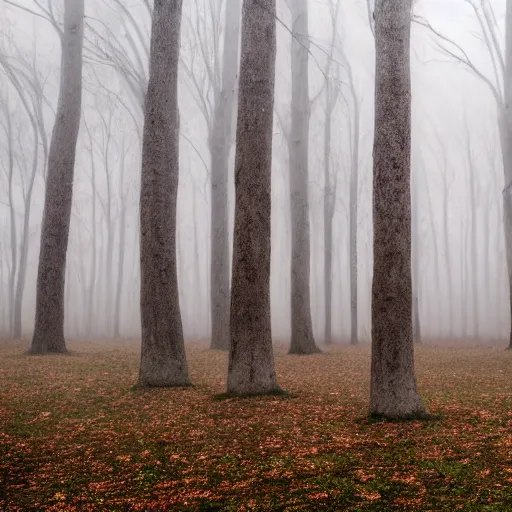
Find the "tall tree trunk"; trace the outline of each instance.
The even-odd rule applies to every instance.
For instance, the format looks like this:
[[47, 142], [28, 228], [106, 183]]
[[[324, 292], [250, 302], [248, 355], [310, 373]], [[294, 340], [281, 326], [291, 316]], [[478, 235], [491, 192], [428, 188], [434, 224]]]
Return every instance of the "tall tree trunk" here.
[[44, 210], [42, 228], [37, 285], [35, 326], [31, 349], [32, 353], [66, 352], [64, 333], [64, 301], [66, 257], [67, 253], [72, 200], [76, 147], [80, 123], [82, 90], [82, 60], [84, 13], [84, 0], [67, 0], [64, 6], [64, 31], [62, 37], [61, 80], [57, 113], [50, 146]]
[[17, 269], [17, 235], [16, 220], [14, 204], [14, 139], [11, 113], [8, 108], [9, 103], [5, 104], [6, 124], [6, 132], [8, 144], [8, 158], [9, 162], [8, 175], [9, 221], [10, 227], [10, 237], [11, 265], [9, 279], [9, 290], [8, 294], [9, 312], [9, 336], [14, 336], [14, 306], [15, 284]]
[[91, 175], [92, 197], [91, 207], [92, 209], [92, 224], [93, 228], [91, 231], [92, 240], [91, 247], [92, 254], [91, 259], [91, 271], [88, 288], [89, 290], [88, 294], [87, 313], [88, 317], [87, 334], [91, 337], [97, 327], [94, 317], [95, 301], [97, 265], [97, 226], [96, 203], [97, 199], [96, 180], [96, 170], [94, 158], [94, 153], [92, 143], [92, 137], [90, 137], [91, 147], [90, 155], [91, 157]]
[[448, 313], [449, 317], [448, 330], [448, 338], [452, 339], [454, 335], [454, 290], [452, 272], [451, 249], [449, 231], [449, 193], [446, 175], [448, 171], [446, 164], [442, 170], [443, 180], [443, 236], [445, 249], [444, 256], [446, 271], [448, 294]]
[[32, 166], [32, 171], [30, 177], [28, 190], [25, 199], [25, 209], [23, 219], [23, 228], [21, 236], [20, 259], [14, 302], [14, 338], [20, 338], [22, 334], [22, 313], [23, 297], [25, 285], [29, 246], [29, 233], [32, 198], [38, 164], [38, 156], [39, 136], [37, 126], [33, 122], [34, 142], [34, 152]]
[[230, 348], [227, 391], [234, 394], [253, 394], [270, 392], [278, 388], [275, 372], [272, 345], [270, 299], [271, 206], [271, 177], [276, 46], [275, 0], [243, 0], [241, 57], [235, 175], [235, 220], [233, 250], [233, 271], [231, 295], [230, 328]]
[[464, 219], [461, 222], [461, 230], [462, 238], [460, 259], [461, 273], [461, 331], [462, 337], [465, 341], [468, 335], [467, 306], [467, 299], [468, 287], [467, 283], [469, 278], [469, 266], [468, 243], [468, 230], [464, 223]]
[[419, 309], [419, 287], [420, 281], [419, 277], [420, 249], [420, 237], [419, 200], [418, 190], [419, 176], [417, 175], [412, 177], [413, 186], [412, 199], [412, 267], [413, 305], [413, 339], [416, 344], [421, 344], [421, 327]]
[[472, 282], [472, 305], [473, 335], [477, 340], [480, 336], [479, 315], [479, 297], [480, 293], [479, 288], [478, 250], [477, 229], [477, 209], [476, 172], [473, 161], [473, 157], [470, 145], [469, 134], [468, 128], [467, 139], [467, 149], [468, 157], [470, 189], [471, 241], [471, 248], [470, 252], [471, 260]]
[[118, 339], [121, 334], [120, 330], [121, 312], [121, 304], [123, 283], [124, 265], [125, 242], [126, 236], [126, 199], [124, 189], [125, 157], [125, 148], [124, 139], [122, 139], [120, 165], [121, 172], [119, 186], [120, 216], [119, 237], [119, 253], [116, 288], [114, 323], [114, 337]]
[[176, 216], [179, 173], [178, 63], [179, 58], [182, 0], [155, 0], [153, 12], [148, 92], [146, 97], [143, 139], [140, 214], [141, 306], [142, 345], [139, 384], [143, 386], [180, 386], [189, 384], [188, 367], [186, 359], [179, 301], [176, 246]]
[[326, 115], [324, 123], [324, 208], [324, 288], [325, 322], [324, 338], [326, 346], [332, 344], [332, 268], [333, 246], [333, 224], [334, 202], [334, 193], [331, 176], [330, 161], [331, 153], [332, 112], [331, 107], [330, 92], [331, 88], [329, 80], [326, 78]]
[[337, 1], [335, 7], [331, 1], [330, 6], [331, 16], [331, 26], [332, 34], [331, 45], [324, 72], [325, 80], [325, 109], [324, 132], [324, 193], [323, 206], [324, 228], [324, 300], [325, 316], [324, 343], [329, 346], [332, 342], [332, 286], [333, 234], [333, 220], [335, 208], [336, 181], [331, 174], [331, 155], [332, 123], [333, 111], [336, 105], [338, 97], [338, 89], [332, 86], [330, 75], [333, 63], [333, 57], [337, 33], [337, 24], [341, 3]]
[[351, 331], [351, 345], [357, 345], [359, 341], [358, 338], [358, 235], [358, 201], [359, 179], [359, 158], [360, 136], [360, 117], [358, 101], [352, 77], [352, 71], [350, 71], [350, 82], [354, 104], [354, 128], [352, 158], [350, 184], [350, 204], [349, 209], [350, 239], [349, 243], [350, 259], [350, 277]]
[[503, 194], [505, 239], [507, 260], [508, 275], [510, 298], [510, 314], [511, 322], [509, 340], [509, 349], [512, 349], [512, 0], [507, 0], [506, 15], [506, 39], [505, 62], [505, 72], [504, 76], [505, 88], [505, 102], [504, 112], [501, 113], [500, 126], [503, 159], [505, 180], [505, 189]]
[[308, 66], [309, 46], [308, 17], [308, 0], [289, 0], [288, 4], [292, 17], [291, 67], [292, 75], [291, 124], [289, 142], [291, 230], [291, 344], [289, 352], [293, 354], [310, 354], [320, 352], [314, 340], [310, 300], [310, 229], [308, 187], [309, 151], [309, 129], [311, 110], [311, 104], [309, 96], [309, 70]]
[[238, 68], [241, 0], [233, 0], [225, 6], [225, 27], [221, 94], [217, 94], [210, 142], [211, 164], [211, 193], [212, 197], [211, 216], [211, 318], [212, 322], [211, 349], [229, 350], [229, 303], [230, 277], [229, 246], [229, 220], [228, 173], [230, 152], [233, 140], [233, 117], [236, 100], [235, 94]]
[[375, 13], [376, 47], [376, 98], [373, 190], [374, 236], [374, 270], [372, 294], [372, 352], [370, 412], [381, 416], [401, 418], [425, 414], [417, 389], [414, 367], [414, 353], [412, 323], [411, 232], [410, 179], [411, 163], [411, 99], [410, 52], [411, 0], [388, 0], [378, 2]]

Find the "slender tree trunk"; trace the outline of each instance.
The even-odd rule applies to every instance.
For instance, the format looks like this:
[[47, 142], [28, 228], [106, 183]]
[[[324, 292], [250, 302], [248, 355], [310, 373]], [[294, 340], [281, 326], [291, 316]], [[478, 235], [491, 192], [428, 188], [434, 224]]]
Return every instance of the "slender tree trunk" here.
[[66, 259], [71, 211], [76, 148], [81, 114], [82, 80], [82, 57], [84, 14], [84, 0], [67, 0], [64, 6], [64, 32], [62, 38], [61, 80], [57, 113], [50, 146], [48, 171], [42, 229], [37, 285], [35, 326], [31, 349], [32, 353], [66, 352], [64, 333], [64, 300]]
[[448, 219], [449, 207], [448, 194], [449, 194], [447, 181], [445, 175], [447, 171], [446, 165], [443, 171], [443, 234], [445, 250], [444, 256], [445, 261], [448, 295], [448, 313], [449, 317], [448, 332], [448, 338], [452, 339], [454, 335], [454, 290], [452, 273], [450, 241], [449, 230], [449, 217]]
[[9, 278], [9, 336], [14, 336], [14, 305], [15, 287], [17, 268], [17, 232], [14, 204], [14, 145], [11, 113], [5, 104], [6, 122], [6, 131], [8, 146], [8, 157], [9, 161], [8, 176], [9, 181], [8, 186], [9, 210], [10, 238], [11, 260], [11, 266]]
[[278, 388], [275, 372], [272, 345], [270, 299], [271, 205], [271, 175], [276, 47], [275, 0], [243, 0], [241, 57], [235, 174], [235, 221], [233, 251], [233, 269], [230, 318], [230, 348], [227, 391], [234, 394], [253, 394], [271, 392]]
[[359, 107], [352, 78], [350, 80], [354, 104], [354, 132], [352, 158], [350, 185], [350, 200], [349, 213], [350, 235], [349, 249], [350, 253], [350, 285], [351, 307], [351, 345], [357, 345], [359, 341], [358, 338], [358, 235], [358, 201], [359, 177], [360, 118]]
[[419, 205], [418, 186], [419, 178], [417, 175], [412, 178], [413, 183], [412, 204], [412, 250], [413, 296], [413, 339], [416, 344], [421, 344], [421, 327], [419, 309], [419, 293], [420, 275], [419, 271], [420, 255], [420, 238]]
[[179, 58], [182, 0], [155, 0], [153, 12], [148, 92], [146, 98], [143, 140], [140, 215], [141, 303], [142, 346], [139, 384], [143, 386], [181, 386], [189, 384], [188, 368], [185, 352], [182, 322], [180, 311], [177, 269], [176, 236], [177, 219], [176, 215], [179, 172], [178, 63]]
[[126, 234], [126, 201], [124, 189], [125, 155], [124, 138], [123, 140], [121, 150], [120, 168], [121, 172], [119, 186], [120, 215], [119, 238], [119, 253], [116, 288], [114, 323], [114, 337], [119, 339], [121, 334], [120, 330], [121, 314], [121, 305], [123, 284], [125, 244]]
[[330, 52], [327, 59], [324, 72], [325, 80], [325, 109], [324, 132], [324, 196], [323, 205], [324, 227], [324, 299], [325, 317], [324, 340], [326, 345], [332, 344], [332, 284], [333, 274], [332, 269], [333, 251], [333, 220], [335, 208], [336, 180], [331, 175], [331, 155], [332, 123], [333, 111], [336, 105], [338, 97], [338, 90], [332, 87], [330, 76], [333, 63], [333, 57], [337, 32], [337, 22], [341, 3], [337, 2], [335, 7], [331, 2], [331, 24], [332, 36]]
[[211, 226], [211, 315], [212, 322], [211, 349], [229, 350], [229, 303], [230, 299], [229, 222], [228, 174], [230, 152], [233, 140], [233, 116], [236, 99], [235, 95], [238, 69], [241, 0], [232, 0], [225, 5], [225, 26], [222, 82], [221, 93], [217, 95], [210, 143], [211, 163], [211, 193], [212, 197]]
[[324, 293], [325, 315], [325, 324], [324, 337], [326, 346], [332, 344], [332, 268], [333, 246], [333, 223], [334, 201], [334, 192], [331, 177], [330, 161], [331, 155], [332, 110], [331, 109], [330, 91], [331, 87], [328, 78], [326, 81], [326, 114], [324, 128], [324, 213]]
[[314, 338], [311, 314], [310, 295], [310, 229], [308, 187], [309, 151], [309, 129], [311, 110], [311, 104], [309, 96], [309, 70], [308, 66], [309, 46], [308, 17], [308, 0], [289, 0], [288, 4], [292, 17], [291, 69], [292, 73], [291, 125], [289, 141], [290, 176], [291, 238], [291, 344], [289, 352], [293, 354], [310, 354], [319, 352]]
[[470, 161], [470, 188], [471, 210], [471, 257], [472, 279], [472, 305], [473, 327], [473, 336], [478, 340], [480, 336], [479, 314], [480, 310], [479, 305], [479, 297], [480, 293], [479, 286], [478, 250], [477, 227], [477, 208], [476, 204], [477, 200], [476, 193], [476, 178], [474, 166], [472, 161]]
[[92, 210], [92, 239], [91, 248], [92, 252], [91, 261], [91, 271], [88, 289], [89, 287], [87, 311], [88, 319], [87, 331], [89, 336], [92, 336], [97, 325], [95, 323], [94, 314], [96, 285], [97, 263], [97, 226], [96, 203], [97, 199], [96, 182], [96, 173], [93, 150], [92, 147], [92, 137], [91, 139], [91, 170], [92, 200], [91, 204]]
[[411, 161], [411, 103], [410, 48], [411, 0], [388, 0], [378, 2], [375, 13], [376, 45], [376, 102], [373, 191], [374, 235], [374, 270], [372, 296], [372, 355], [370, 409], [371, 413], [388, 417], [407, 417], [425, 414], [417, 389], [414, 367], [414, 353], [412, 323], [411, 232], [410, 179]]
[[14, 300], [14, 338], [20, 338], [22, 334], [22, 313], [23, 297], [26, 279], [26, 275], [29, 245], [29, 236], [30, 218], [33, 192], [38, 164], [38, 155], [39, 136], [36, 125], [34, 123], [34, 151], [31, 174], [27, 194], [25, 200], [25, 208], [23, 220], [23, 230], [21, 235], [20, 262], [18, 271], [18, 275]]
[[504, 112], [500, 112], [500, 128], [504, 170], [505, 180], [505, 189], [503, 193], [504, 217], [505, 240], [506, 248], [508, 274], [510, 305], [510, 314], [511, 322], [509, 338], [509, 349], [512, 349], [512, 0], [507, 0], [506, 15], [506, 35], [505, 68], [504, 78], [505, 86], [505, 101]]

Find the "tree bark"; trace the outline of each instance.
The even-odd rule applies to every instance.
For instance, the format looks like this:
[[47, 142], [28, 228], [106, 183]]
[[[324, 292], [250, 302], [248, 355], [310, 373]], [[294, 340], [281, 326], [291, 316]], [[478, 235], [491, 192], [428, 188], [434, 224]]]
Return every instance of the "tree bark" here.
[[291, 67], [292, 77], [291, 124], [289, 142], [290, 176], [291, 240], [291, 343], [289, 353], [294, 354], [310, 354], [320, 352], [314, 340], [310, 300], [310, 232], [308, 186], [309, 150], [309, 130], [311, 110], [311, 102], [309, 96], [309, 71], [308, 66], [309, 46], [308, 19], [308, 0], [288, 0], [288, 4], [292, 17]]
[[182, 0], [156, 0], [153, 11], [148, 92], [146, 97], [143, 139], [140, 214], [141, 310], [142, 343], [139, 385], [164, 387], [189, 385], [189, 381], [178, 292], [176, 243], [176, 215], [179, 168], [178, 66], [179, 58]]
[[84, 0], [67, 0], [64, 6], [64, 30], [62, 38], [61, 78], [57, 113], [50, 146], [44, 210], [42, 228], [37, 285], [35, 326], [31, 349], [32, 353], [66, 352], [64, 333], [64, 300], [66, 260], [71, 212], [76, 148], [81, 116], [82, 81], [82, 58], [84, 15]]
[[410, 51], [411, 0], [387, 0], [378, 2], [375, 13], [376, 45], [376, 81], [373, 198], [374, 232], [374, 271], [372, 291], [372, 351], [370, 413], [390, 418], [400, 418], [423, 415], [425, 411], [418, 393], [414, 369], [414, 353], [412, 325], [411, 232], [411, 211], [410, 182], [411, 160], [411, 98]]
[[236, 88], [239, 54], [240, 12], [241, 0], [233, 0], [225, 7], [225, 24], [224, 47], [221, 91], [217, 96], [210, 140], [211, 166], [211, 192], [212, 196], [211, 217], [211, 313], [212, 326], [211, 349], [229, 350], [229, 298], [230, 284], [229, 239], [229, 212], [228, 181], [229, 157], [233, 139], [233, 116], [236, 99], [235, 92]]
[[272, 392], [278, 388], [275, 372], [272, 345], [270, 299], [271, 207], [271, 175], [276, 47], [275, 0], [244, 0], [242, 20], [242, 36], [235, 175], [235, 215], [230, 322], [230, 348], [227, 389], [229, 393], [242, 395]]

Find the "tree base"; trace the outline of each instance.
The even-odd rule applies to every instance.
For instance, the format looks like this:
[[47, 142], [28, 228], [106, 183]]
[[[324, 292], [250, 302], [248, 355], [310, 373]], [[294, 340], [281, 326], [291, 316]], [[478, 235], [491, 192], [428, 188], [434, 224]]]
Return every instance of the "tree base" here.
[[318, 347], [314, 341], [313, 342], [303, 343], [293, 343], [292, 341], [290, 348], [288, 352], [289, 355], [306, 355], [321, 354], [322, 350]]
[[44, 355], [55, 354], [68, 355], [69, 353], [65, 344], [60, 346], [49, 346], [42, 344], [37, 343], [35, 344], [33, 342], [26, 354], [33, 355]]

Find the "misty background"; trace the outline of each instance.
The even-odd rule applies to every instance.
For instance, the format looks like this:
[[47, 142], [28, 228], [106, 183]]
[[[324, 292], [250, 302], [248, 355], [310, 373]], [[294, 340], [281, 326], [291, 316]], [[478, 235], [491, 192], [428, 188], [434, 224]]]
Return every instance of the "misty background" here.
[[[435, 36], [425, 27], [413, 22], [412, 45], [413, 113], [413, 195], [415, 284], [424, 339], [469, 338], [492, 340], [506, 338], [510, 319], [502, 211], [503, 171], [495, 101], [487, 84], [440, 50]], [[83, 113], [77, 149], [73, 208], [66, 274], [66, 334], [70, 337], [140, 337], [139, 289], [140, 284], [138, 208], [140, 188], [142, 105], [147, 77], [150, 17], [145, 1], [89, 0], [86, 4]], [[32, 333], [35, 310], [35, 293], [46, 167], [46, 153], [54, 121], [60, 69], [60, 41], [50, 22], [0, 0], [0, 335], [13, 336], [16, 296], [21, 305], [22, 335], [27, 338]], [[374, 46], [366, 0], [342, 0], [337, 26], [338, 37], [329, 79], [340, 92], [334, 111], [331, 146], [332, 172], [336, 185], [334, 228], [332, 329], [335, 341], [346, 342], [350, 336], [349, 196], [354, 137], [359, 137], [358, 180], [358, 328], [360, 341], [369, 341], [372, 267], [372, 177]], [[184, 2], [180, 78], [181, 146], [177, 244], [181, 310], [186, 338], [210, 337], [210, 201], [208, 131], [212, 113], [212, 79], [222, 54], [223, 10], [232, 0], [192, 0]], [[278, 40], [272, 186], [272, 262], [271, 285], [273, 338], [290, 338], [290, 221], [286, 132], [289, 124], [291, 84], [289, 12], [284, 1], [278, 1]], [[311, 109], [309, 184], [311, 229], [311, 300], [315, 338], [321, 342], [324, 336], [324, 305], [323, 160], [325, 103], [323, 99], [324, 71], [332, 36], [329, 0], [309, 1], [311, 53], [309, 61]], [[414, 10], [438, 31], [456, 42], [487, 77], [495, 76], [482, 29], [470, 2], [463, 0], [417, 0]], [[492, 0], [499, 38], [504, 48], [504, 0]], [[359, 134], [354, 131], [354, 99], [348, 86], [351, 72], [360, 119]], [[32, 0], [15, 0], [19, 7], [42, 12]], [[231, 165], [230, 218], [232, 228], [234, 200], [233, 169]], [[62, 2], [52, 2], [56, 19], [62, 18]], [[35, 116], [43, 123], [37, 135], [31, 126]], [[41, 7], [48, 9], [48, 0], [40, 0]], [[26, 247], [26, 274], [23, 256]]]

